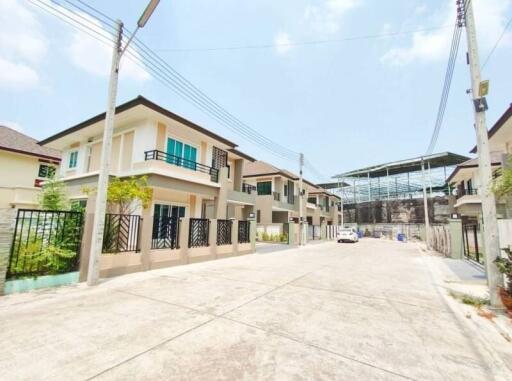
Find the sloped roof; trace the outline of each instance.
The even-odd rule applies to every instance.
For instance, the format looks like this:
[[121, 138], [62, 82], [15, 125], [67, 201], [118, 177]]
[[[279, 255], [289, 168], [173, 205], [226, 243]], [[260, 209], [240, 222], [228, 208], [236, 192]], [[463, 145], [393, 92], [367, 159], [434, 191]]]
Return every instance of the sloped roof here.
[[[478, 158], [473, 158], [462, 163], [457, 166], [447, 179], [446, 182], [449, 183], [456, 175], [460, 170], [467, 168], [478, 168]], [[498, 152], [491, 152], [491, 166], [498, 166], [502, 165], [502, 154]]]
[[8, 127], [4, 126], [0, 126], [0, 149], [2, 150], [19, 153], [60, 161], [61, 156], [59, 151], [49, 148], [41, 146], [37, 143], [37, 140]]
[[[281, 169], [261, 160], [258, 160], [251, 163], [247, 163], [244, 167], [243, 177], [252, 177], [269, 176], [280, 175], [288, 178], [292, 180], [299, 180], [299, 176], [296, 174], [285, 169]], [[309, 181], [303, 178], [303, 182], [311, 186], [316, 187], [316, 185]]]
[[[511, 117], [512, 119], [512, 104], [511, 104], [504, 113], [493, 126], [488, 132], [488, 137], [489, 139], [493, 137], [505, 124]], [[471, 153], [477, 153], [477, 146], [474, 146], [470, 152]]]
[[[164, 108], [144, 97], [140, 95], [135, 98], [116, 107], [115, 112], [116, 115], [139, 106], [144, 106], [152, 110], [178, 122], [216, 140], [217, 140], [233, 148], [237, 147], [236, 144], [214, 133], [209, 130], [190, 121]], [[104, 120], [106, 116], [105, 111], [89, 119], [62, 131], [39, 142], [39, 144], [44, 145], [48, 144], [70, 134], [83, 129], [96, 123]]]

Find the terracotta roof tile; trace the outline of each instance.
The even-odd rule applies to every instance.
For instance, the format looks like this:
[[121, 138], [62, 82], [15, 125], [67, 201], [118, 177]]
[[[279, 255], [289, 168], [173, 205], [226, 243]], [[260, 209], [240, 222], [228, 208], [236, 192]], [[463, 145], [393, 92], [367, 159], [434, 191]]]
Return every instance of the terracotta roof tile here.
[[47, 158], [58, 160], [60, 160], [61, 155], [59, 151], [45, 147], [40, 146], [37, 142], [37, 140], [10, 128], [5, 126], [0, 126], [0, 150], [5, 150], [14, 152], [23, 153], [30, 155]]

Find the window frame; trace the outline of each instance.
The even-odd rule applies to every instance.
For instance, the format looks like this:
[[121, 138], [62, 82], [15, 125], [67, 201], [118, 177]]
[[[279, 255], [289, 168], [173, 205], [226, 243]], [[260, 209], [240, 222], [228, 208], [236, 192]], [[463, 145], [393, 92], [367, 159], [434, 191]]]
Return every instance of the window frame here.
[[68, 157], [68, 169], [73, 169], [77, 168], [78, 160], [78, 155], [79, 151], [77, 150], [72, 150], [74, 151], [70, 151]]

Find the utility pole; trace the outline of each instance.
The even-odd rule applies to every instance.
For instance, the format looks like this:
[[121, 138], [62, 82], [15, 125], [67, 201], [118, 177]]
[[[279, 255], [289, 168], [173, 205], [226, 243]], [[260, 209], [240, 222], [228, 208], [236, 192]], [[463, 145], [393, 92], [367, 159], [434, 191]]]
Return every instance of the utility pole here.
[[97, 190], [91, 247], [87, 278], [87, 284], [90, 286], [97, 284], [99, 277], [99, 266], [102, 251], [108, 186], [110, 167], [110, 153], [111, 151], [116, 99], [118, 86], [119, 66], [122, 48], [121, 48], [123, 24], [120, 20], [116, 20], [116, 36], [114, 45], [110, 75], [107, 106], [102, 146], [101, 160]]
[[478, 157], [478, 169], [480, 181], [479, 191], [482, 204], [484, 239], [484, 248], [485, 262], [491, 307], [503, 307], [498, 292], [498, 287], [503, 285], [503, 276], [498, 270], [494, 262], [500, 255], [497, 218], [496, 213], [496, 204], [495, 197], [491, 190], [492, 176], [491, 160], [485, 112], [487, 108], [487, 103], [484, 94], [480, 91], [481, 83], [481, 76], [476, 32], [472, 1], [468, 1], [465, 10], [462, 2], [462, 12], [465, 12], [465, 18], [468, 49], [468, 54], [472, 86], [471, 85], [474, 108], [475, 125], [477, 141]]
[[119, 73], [119, 66], [122, 55], [127, 49], [139, 28], [143, 28], [154, 11], [160, 0], [150, 0], [146, 8], [137, 23], [137, 27], [131, 35], [124, 47], [122, 47], [123, 28], [123, 24], [120, 20], [116, 20], [116, 33], [114, 43], [109, 83], [107, 107], [105, 119], [100, 166], [96, 196], [95, 212], [94, 216], [91, 249], [88, 268], [87, 279], [87, 285], [92, 286], [98, 283], [99, 279], [99, 270], [102, 251], [108, 188], [110, 168], [110, 160], [112, 144], [112, 137], [113, 133]]
[[423, 157], [421, 160], [422, 178], [423, 195], [425, 222], [425, 236], [427, 249], [431, 248], [430, 247], [430, 223], [429, 218], [428, 203], [426, 187], [425, 180], [425, 169]]
[[303, 187], [303, 175], [304, 157], [303, 153], [299, 153], [299, 165], [300, 169], [299, 174], [300, 175], [299, 180], [299, 227], [300, 231], [299, 238], [299, 246], [300, 246], [304, 245], [304, 241], [303, 232], [304, 228], [303, 219], [303, 192], [304, 194]]

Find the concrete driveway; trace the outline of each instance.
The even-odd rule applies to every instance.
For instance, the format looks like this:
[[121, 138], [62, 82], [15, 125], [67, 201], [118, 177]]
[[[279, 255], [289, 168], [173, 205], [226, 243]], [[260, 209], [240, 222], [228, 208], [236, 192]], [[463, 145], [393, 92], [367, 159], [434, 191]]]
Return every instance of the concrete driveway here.
[[427, 380], [492, 380], [491, 364], [462, 320], [455, 316], [440, 293], [416, 246], [369, 239], [356, 244], [331, 243], [273, 253], [258, 254], [125, 276], [109, 280], [91, 290], [82, 285], [0, 298], [0, 378], [7, 380], [279, 380], [387, 380], [404, 379]]

